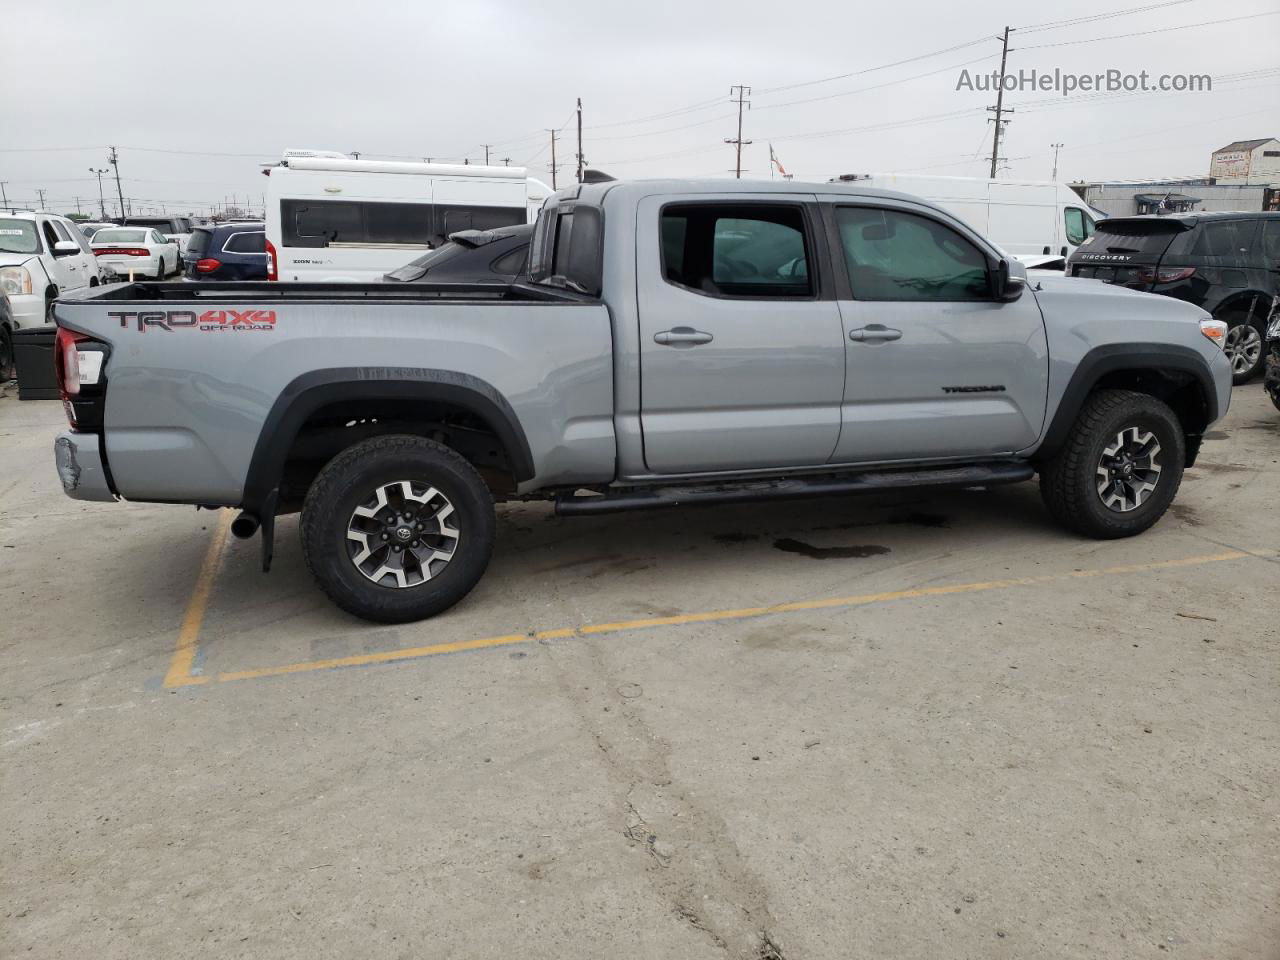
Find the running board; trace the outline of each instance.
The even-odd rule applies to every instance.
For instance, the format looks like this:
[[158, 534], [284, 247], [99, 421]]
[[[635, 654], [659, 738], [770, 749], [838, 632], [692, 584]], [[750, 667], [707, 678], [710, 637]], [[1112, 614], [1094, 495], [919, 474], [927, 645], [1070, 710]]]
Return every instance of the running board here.
[[801, 478], [663, 487], [654, 489], [633, 488], [624, 492], [593, 495], [557, 497], [554, 502], [556, 514], [564, 516], [596, 514], [703, 504], [717, 504], [792, 498], [831, 496], [909, 488], [990, 486], [1030, 480], [1035, 474], [1034, 467], [1025, 463], [1002, 462], [963, 467], [873, 472], [809, 479]]

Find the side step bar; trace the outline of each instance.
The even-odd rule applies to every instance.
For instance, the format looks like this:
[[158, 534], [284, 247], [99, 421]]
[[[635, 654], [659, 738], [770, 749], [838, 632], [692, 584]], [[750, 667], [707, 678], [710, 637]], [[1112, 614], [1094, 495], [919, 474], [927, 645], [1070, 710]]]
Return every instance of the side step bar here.
[[764, 500], [841, 495], [909, 488], [990, 486], [1025, 481], [1035, 476], [1034, 468], [1026, 463], [1003, 462], [962, 467], [872, 472], [807, 479], [801, 478], [663, 487], [654, 489], [634, 488], [614, 494], [556, 497], [555, 513], [564, 516], [596, 514], [703, 504], [718, 504]]

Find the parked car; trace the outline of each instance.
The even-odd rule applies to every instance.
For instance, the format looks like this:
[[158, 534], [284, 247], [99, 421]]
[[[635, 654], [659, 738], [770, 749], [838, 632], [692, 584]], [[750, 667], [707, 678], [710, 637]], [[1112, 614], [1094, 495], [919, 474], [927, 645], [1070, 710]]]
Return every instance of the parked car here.
[[112, 227], [101, 229], [95, 235], [91, 246], [101, 268], [122, 279], [128, 277], [131, 270], [139, 275], [160, 280], [180, 269], [181, 261], [177, 243], [161, 234], [153, 228], [135, 227]]
[[1025, 268], [958, 219], [929, 202], [857, 185], [684, 180], [576, 185], [549, 198], [533, 232], [527, 275], [502, 292], [423, 284], [311, 284], [266, 290], [259, 284], [227, 284], [194, 293], [190, 286], [115, 286], [56, 305], [70, 428], [55, 440], [55, 457], [65, 491], [75, 499], [149, 501], [239, 507], [236, 535], [262, 534], [264, 566], [270, 563], [275, 516], [300, 509], [303, 553], [321, 589], [344, 610], [390, 623], [428, 617], [456, 603], [476, 584], [489, 562], [495, 535], [494, 498], [550, 499], [562, 515], [917, 487], [988, 486], [1039, 478], [1047, 511], [1070, 531], [1102, 539], [1138, 535], [1165, 513], [1208, 428], [1226, 412], [1231, 396], [1231, 368], [1221, 348], [1227, 326], [1187, 303], [1049, 275], [1028, 286]]
[[117, 226], [111, 222], [81, 222], [76, 225], [85, 237], [90, 240], [97, 231], [105, 227]]
[[1280, 294], [1273, 299], [1270, 309], [1266, 333], [1266, 345], [1265, 389], [1274, 404], [1280, 411]]
[[14, 373], [14, 346], [13, 342], [14, 320], [7, 295], [0, 289], [0, 385], [11, 379]]
[[402, 267], [385, 275], [384, 280], [394, 282], [509, 284], [525, 271], [533, 224], [521, 224], [487, 231], [462, 231], [452, 234], [447, 242]]
[[1273, 297], [1280, 293], [1280, 212], [1251, 213], [1202, 213], [1114, 218], [1099, 222], [1095, 236], [1085, 241], [1069, 259], [1070, 276], [1094, 279], [1184, 300], [1202, 308], [1229, 325], [1225, 348], [1237, 384], [1250, 380], [1262, 370], [1265, 321]]
[[189, 280], [267, 280], [265, 236], [264, 223], [232, 222], [213, 226], [194, 228], [183, 256], [183, 276]]
[[165, 216], [158, 217], [138, 216], [131, 216], [124, 219], [123, 226], [138, 226], [152, 228], [177, 244], [180, 252], [184, 251], [189, 240], [193, 226], [190, 218], [178, 216], [171, 217]]
[[0, 215], [0, 290], [8, 296], [15, 329], [49, 322], [53, 302], [60, 295], [77, 292], [100, 284], [100, 272], [89, 243], [73, 222], [61, 216], [39, 212], [15, 212]]

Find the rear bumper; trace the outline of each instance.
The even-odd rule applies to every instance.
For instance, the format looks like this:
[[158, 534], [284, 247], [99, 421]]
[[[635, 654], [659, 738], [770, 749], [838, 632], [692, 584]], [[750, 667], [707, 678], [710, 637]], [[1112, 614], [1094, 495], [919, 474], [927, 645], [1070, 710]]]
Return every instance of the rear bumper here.
[[93, 501], [112, 501], [116, 500], [100, 449], [99, 435], [95, 434], [64, 431], [55, 439], [54, 448], [57, 471], [65, 493], [75, 499]]

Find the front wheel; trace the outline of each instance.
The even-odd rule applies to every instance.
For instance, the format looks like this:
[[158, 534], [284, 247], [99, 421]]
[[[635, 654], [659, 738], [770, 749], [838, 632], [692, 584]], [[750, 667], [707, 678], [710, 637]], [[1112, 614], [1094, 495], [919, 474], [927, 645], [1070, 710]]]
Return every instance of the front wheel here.
[[1185, 435], [1175, 413], [1161, 401], [1149, 395], [1123, 390], [1101, 390], [1088, 397], [1062, 450], [1041, 467], [1040, 485], [1043, 499], [1053, 518], [1072, 531], [1096, 539], [1111, 539], [1133, 536], [1146, 530], [1162, 516], [1178, 491], [1185, 462]]
[[322, 591], [342, 609], [365, 619], [392, 624], [432, 617], [457, 603], [476, 585], [489, 563], [495, 535], [494, 505], [490, 491], [472, 465], [452, 449], [434, 441], [406, 434], [369, 438], [341, 452], [323, 468], [309, 490], [303, 506], [300, 529], [305, 560]]

